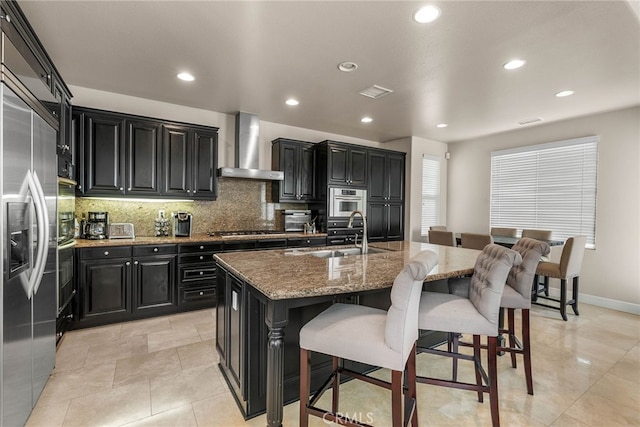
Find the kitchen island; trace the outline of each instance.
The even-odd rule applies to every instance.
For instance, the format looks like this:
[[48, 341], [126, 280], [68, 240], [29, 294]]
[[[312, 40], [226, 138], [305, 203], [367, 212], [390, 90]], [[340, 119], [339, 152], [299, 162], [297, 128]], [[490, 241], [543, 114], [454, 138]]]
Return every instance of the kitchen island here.
[[[429, 274], [424, 282], [434, 282], [451, 277], [471, 274], [479, 251], [421, 243], [400, 241], [371, 244], [373, 254], [330, 257], [330, 251], [340, 251], [339, 247], [228, 253], [215, 254], [218, 276], [217, 283], [216, 344], [220, 357], [220, 368], [244, 416], [250, 418], [266, 411], [268, 426], [281, 426], [283, 421], [283, 404], [298, 399], [299, 367], [298, 332], [304, 324], [334, 302], [348, 302], [388, 309], [390, 289], [396, 276], [410, 258], [423, 250], [432, 250], [438, 254], [439, 264]], [[315, 354], [312, 363], [312, 388], [318, 387], [326, 372], [331, 370], [330, 359]], [[352, 367], [366, 371], [365, 365]]]

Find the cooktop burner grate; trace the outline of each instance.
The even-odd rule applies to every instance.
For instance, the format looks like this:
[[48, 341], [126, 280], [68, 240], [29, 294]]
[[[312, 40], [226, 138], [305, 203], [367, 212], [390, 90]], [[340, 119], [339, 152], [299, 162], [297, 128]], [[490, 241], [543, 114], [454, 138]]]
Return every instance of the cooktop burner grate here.
[[284, 231], [272, 230], [239, 230], [235, 231], [222, 231], [208, 232], [207, 234], [210, 236], [222, 237], [233, 236], [262, 235], [279, 234], [284, 234]]

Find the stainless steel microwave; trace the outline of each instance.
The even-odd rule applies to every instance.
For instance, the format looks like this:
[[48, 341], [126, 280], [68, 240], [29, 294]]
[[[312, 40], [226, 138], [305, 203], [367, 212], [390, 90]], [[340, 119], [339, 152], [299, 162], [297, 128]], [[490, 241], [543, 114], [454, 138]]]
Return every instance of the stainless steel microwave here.
[[329, 209], [329, 217], [349, 217], [353, 211], [358, 210], [366, 213], [367, 193], [365, 189], [343, 188], [336, 187], [330, 188]]

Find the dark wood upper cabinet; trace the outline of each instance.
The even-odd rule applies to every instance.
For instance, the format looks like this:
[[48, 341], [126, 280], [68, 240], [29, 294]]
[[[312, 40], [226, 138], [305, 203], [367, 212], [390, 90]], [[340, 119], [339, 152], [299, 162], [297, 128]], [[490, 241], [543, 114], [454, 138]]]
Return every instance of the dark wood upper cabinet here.
[[164, 121], [156, 119], [78, 107], [74, 111], [72, 129], [80, 159], [78, 167], [78, 192], [84, 195], [152, 197], [160, 196], [212, 200], [217, 199], [217, 128]]
[[327, 157], [328, 177], [328, 185], [344, 186], [363, 187], [367, 187], [367, 166], [368, 150], [365, 148], [346, 144], [334, 143], [330, 142], [328, 145]]
[[144, 195], [149, 194], [153, 195], [158, 193], [160, 184], [159, 179], [159, 173], [161, 166], [161, 125], [153, 122], [127, 121], [126, 124], [127, 133], [126, 140], [126, 180], [127, 184], [126, 193], [129, 194]]
[[125, 149], [124, 120], [119, 117], [107, 115], [95, 115], [85, 114], [84, 141], [84, 157], [83, 161], [84, 185], [83, 194], [89, 195], [109, 193], [117, 195], [123, 195], [125, 191]]
[[277, 197], [279, 202], [306, 203], [316, 199], [316, 153], [313, 144], [308, 142], [280, 138], [272, 141], [272, 169], [284, 172], [284, 181], [273, 181], [274, 196]]
[[368, 201], [372, 202], [381, 201], [389, 201], [402, 202], [404, 198], [405, 153], [392, 152], [379, 150], [372, 150], [369, 152], [368, 181]]

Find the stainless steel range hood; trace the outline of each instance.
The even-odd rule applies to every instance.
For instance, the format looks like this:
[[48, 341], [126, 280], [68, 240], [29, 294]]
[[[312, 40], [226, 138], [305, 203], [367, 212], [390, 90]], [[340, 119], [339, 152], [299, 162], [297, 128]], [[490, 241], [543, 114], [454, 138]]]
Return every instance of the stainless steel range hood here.
[[219, 168], [219, 176], [224, 177], [246, 178], [250, 179], [267, 180], [284, 180], [284, 172], [280, 171], [262, 170], [258, 169], [259, 165], [259, 120], [257, 115], [243, 112], [238, 112], [236, 116], [235, 143], [235, 158], [234, 167], [225, 167]]

